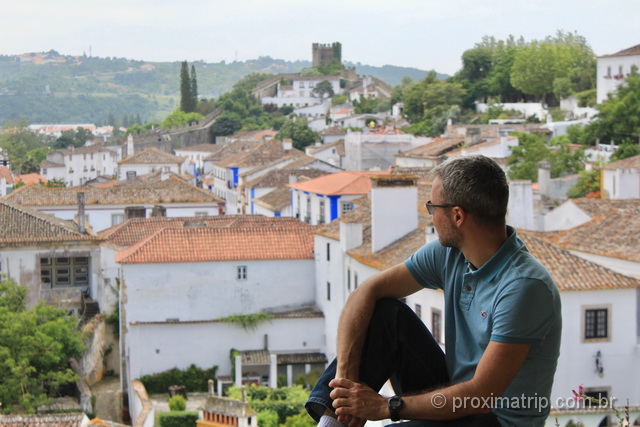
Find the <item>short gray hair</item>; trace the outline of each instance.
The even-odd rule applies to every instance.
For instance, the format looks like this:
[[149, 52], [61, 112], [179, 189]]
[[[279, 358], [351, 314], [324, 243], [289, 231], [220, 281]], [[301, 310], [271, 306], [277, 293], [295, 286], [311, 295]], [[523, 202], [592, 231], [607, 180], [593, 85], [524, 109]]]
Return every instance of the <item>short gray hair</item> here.
[[505, 173], [495, 161], [483, 155], [467, 155], [450, 159], [432, 169], [432, 176], [441, 178], [443, 203], [456, 205], [462, 207], [465, 211], [469, 212], [478, 224], [499, 226], [505, 224], [509, 193], [509, 187]]

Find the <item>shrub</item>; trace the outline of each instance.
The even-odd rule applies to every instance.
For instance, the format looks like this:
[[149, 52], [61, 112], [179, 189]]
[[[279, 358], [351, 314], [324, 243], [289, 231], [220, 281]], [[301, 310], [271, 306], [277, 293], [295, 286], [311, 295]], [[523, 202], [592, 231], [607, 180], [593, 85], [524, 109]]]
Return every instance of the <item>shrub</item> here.
[[159, 427], [195, 427], [198, 419], [199, 415], [197, 411], [190, 411], [188, 412], [165, 412], [159, 414]]
[[258, 413], [258, 427], [278, 427], [279, 425], [278, 415], [276, 411], [270, 410], [266, 410]]
[[181, 395], [178, 394], [173, 396], [168, 400], [168, 404], [171, 411], [184, 411], [186, 408], [186, 399]]
[[208, 380], [216, 377], [217, 366], [204, 370], [193, 364], [185, 370], [180, 370], [176, 368], [163, 372], [141, 377], [140, 380], [144, 385], [149, 394], [167, 393], [170, 386], [175, 385], [180, 385], [185, 387], [188, 392], [206, 392], [208, 389]]

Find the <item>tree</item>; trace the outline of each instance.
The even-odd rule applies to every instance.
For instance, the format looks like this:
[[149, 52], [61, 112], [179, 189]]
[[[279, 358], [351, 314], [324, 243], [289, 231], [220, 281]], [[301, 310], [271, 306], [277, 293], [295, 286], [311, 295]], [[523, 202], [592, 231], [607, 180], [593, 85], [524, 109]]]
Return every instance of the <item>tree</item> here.
[[595, 168], [589, 171], [581, 171], [579, 175], [578, 182], [568, 190], [567, 195], [569, 198], [592, 197], [599, 197], [601, 186], [601, 174], [599, 168]]
[[325, 95], [330, 98], [334, 96], [335, 92], [334, 94], [333, 86], [330, 81], [324, 80], [317, 84], [315, 88], [314, 88], [312, 92], [321, 98], [325, 98]]
[[610, 161], [616, 161], [635, 156], [640, 154], [640, 144], [626, 143], [621, 144], [611, 156]]
[[242, 124], [239, 119], [231, 115], [224, 115], [217, 118], [211, 127], [210, 130], [214, 135], [219, 136], [227, 136], [232, 135], [242, 128]]
[[293, 142], [293, 147], [301, 150], [315, 142], [319, 137], [316, 132], [312, 131], [308, 126], [306, 119], [299, 118], [295, 120], [289, 120], [285, 121], [276, 137], [276, 138], [281, 139], [290, 138]]
[[3, 404], [2, 409], [4, 413], [16, 413], [20, 412], [35, 413], [36, 407], [48, 403], [60, 388], [75, 381], [77, 377], [69, 367], [68, 359], [80, 357], [83, 351], [82, 336], [76, 327], [76, 320], [66, 315], [65, 311], [56, 309], [51, 306], [40, 303], [30, 310], [25, 309], [26, 289], [10, 279], [2, 278], [0, 282], [0, 385], [0, 400]]
[[576, 150], [571, 147], [567, 137], [563, 137], [553, 138], [549, 145], [546, 144], [542, 136], [534, 134], [515, 133], [519, 140], [518, 145], [512, 148], [512, 153], [507, 159], [507, 165], [509, 169], [508, 175], [510, 179], [527, 179], [537, 183], [538, 173], [538, 163], [543, 160], [549, 162], [551, 167], [551, 177], [555, 178], [577, 173], [583, 169], [584, 159], [585, 159], [583, 149]]
[[203, 119], [203, 116], [195, 112], [187, 113], [180, 110], [176, 110], [164, 119], [161, 126], [166, 129], [173, 127], [178, 127], [183, 126], [189, 124], [195, 123]]
[[0, 133], [0, 151], [4, 152], [6, 156], [10, 159], [12, 165], [12, 169], [21, 173], [29, 173], [34, 166], [34, 157], [35, 153], [31, 155], [31, 160], [28, 155], [31, 151], [43, 148], [43, 144], [41, 138], [34, 132], [25, 128], [16, 128]]
[[[180, 109], [185, 113], [190, 113], [195, 111], [196, 104], [193, 97], [193, 88], [194, 90], [192, 79], [189, 74], [189, 70], [188, 66], [187, 61], [183, 61], [181, 65], [180, 80], [180, 88], [181, 92], [180, 105]], [[195, 73], [193, 76], [195, 80]]]
[[195, 67], [193, 64], [191, 68], [190, 83], [190, 93], [192, 106], [192, 110], [189, 112], [194, 112], [196, 109], [198, 102], [198, 87]]

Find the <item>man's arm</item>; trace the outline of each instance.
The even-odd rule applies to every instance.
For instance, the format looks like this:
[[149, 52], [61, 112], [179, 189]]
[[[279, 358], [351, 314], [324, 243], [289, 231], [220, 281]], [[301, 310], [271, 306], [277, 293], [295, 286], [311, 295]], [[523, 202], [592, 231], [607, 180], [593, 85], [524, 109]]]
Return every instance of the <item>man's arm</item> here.
[[343, 309], [339, 322], [337, 344], [337, 367], [336, 378], [343, 378], [355, 381], [359, 381], [360, 360], [367, 331], [376, 302], [380, 299], [385, 297], [396, 298], [402, 298], [424, 288], [415, 279], [404, 264], [399, 264], [376, 275], [362, 283], [358, 288], [351, 293]]
[[[511, 344], [494, 341], [490, 341], [476, 369], [475, 375], [471, 380], [434, 391], [411, 396], [403, 396], [404, 406], [399, 412], [402, 419], [443, 420], [455, 419], [474, 414], [489, 412], [494, 401], [502, 395], [513, 379], [524, 362], [530, 348], [530, 344]], [[328, 384], [335, 388], [331, 393], [337, 416], [349, 416], [361, 419], [376, 420], [388, 418], [387, 399], [365, 385], [338, 377]]]

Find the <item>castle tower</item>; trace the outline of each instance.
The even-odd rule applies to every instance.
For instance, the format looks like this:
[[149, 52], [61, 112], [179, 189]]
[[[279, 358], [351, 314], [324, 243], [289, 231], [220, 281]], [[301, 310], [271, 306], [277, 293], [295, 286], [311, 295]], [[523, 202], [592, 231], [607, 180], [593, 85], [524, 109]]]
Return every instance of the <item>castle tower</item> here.
[[341, 43], [335, 42], [331, 44], [326, 44], [312, 43], [312, 63], [314, 67], [316, 67], [322, 64], [326, 64], [330, 63], [333, 59], [337, 59], [338, 62], [341, 63]]

